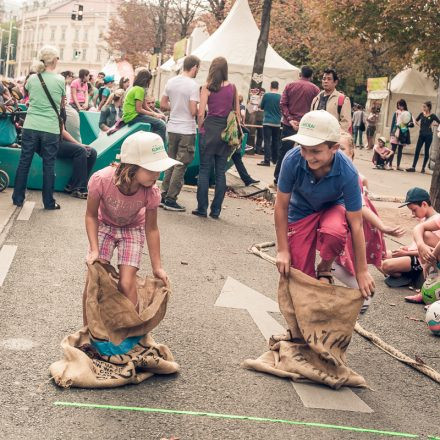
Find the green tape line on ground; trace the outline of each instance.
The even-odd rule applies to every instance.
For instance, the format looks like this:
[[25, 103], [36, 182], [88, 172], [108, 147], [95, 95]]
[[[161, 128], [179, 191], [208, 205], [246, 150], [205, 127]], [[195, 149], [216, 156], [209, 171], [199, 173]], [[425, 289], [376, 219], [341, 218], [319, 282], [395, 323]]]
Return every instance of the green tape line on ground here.
[[135, 411], [149, 413], [176, 414], [182, 415], [201, 416], [234, 420], [245, 420], [270, 423], [277, 423], [326, 429], [332, 429], [364, 433], [378, 434], [386, 436], [391, 436], [409, 438], [419, 438], [418, 435], [406, 433], [387, 431], [338, 425], [327, 424], [312, 422], [293, 421], [289, 420], [277, 419], [235, 415], [204, 412], [199, 412], [178, 410], [154, 408], [138, 407], [119, 406], [95, 404], [71, 402], [64, 402], [56, 401], [53, 405], [60, 406], [86, 408], [114, 410], [125, 411]]

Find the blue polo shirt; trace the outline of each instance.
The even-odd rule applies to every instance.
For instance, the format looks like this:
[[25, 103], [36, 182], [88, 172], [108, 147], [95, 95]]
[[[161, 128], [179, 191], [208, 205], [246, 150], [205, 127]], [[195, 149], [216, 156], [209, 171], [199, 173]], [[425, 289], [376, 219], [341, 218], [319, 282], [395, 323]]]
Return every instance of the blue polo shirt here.
[[337, 150], [332, 167], [328, 174], [318, 181], [309, 169], [306, 161], [301, 155], [300, 147], [296, 147], [288, 152], [283, 160], [278, 181], [278, 189], [284, 193], [291, 193], [288, 215], [289, 223], [294, 222], [335, 205], [345, 205], [346, 211], [359, 211], [362, 207], [362, 199], [358, 173], [352, 162], [344, 153]]

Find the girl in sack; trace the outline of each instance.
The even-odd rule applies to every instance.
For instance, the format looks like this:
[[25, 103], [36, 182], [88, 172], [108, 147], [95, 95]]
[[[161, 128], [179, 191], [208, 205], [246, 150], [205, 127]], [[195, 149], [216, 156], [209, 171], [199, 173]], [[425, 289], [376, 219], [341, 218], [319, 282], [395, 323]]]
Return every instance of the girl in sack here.
[[[118, 251], [117, 263], [119, 270], [119, 279], [118, 288], [135, 306], [138, 312], [136, 281], [136, 275], [140, 265], [145, 238], [147, 242], [153, 275], [167, 284], [167, 275], [161, 265], [160, 250], [160, 237], [157, 221], [157, 211], [161, 198], [160, 190], [155, 184], [161, 172], [181, 163], [168, 157], [161, 137], [154, 133], [140, 131], [129, 136], [122, 144], [120, 157], [121, 163], [115, 167], [109, 166], [93, 174], [88, 184], [88, 196], [85, 223], [90, 246], [86, 263], [91, 264], [98, 260], [104, 263], [110, 263], [115, 247]], [[83, 315], [84, 325], [88, 325], [85, 310], [87, 287], [87, 282], [83, 297]]]

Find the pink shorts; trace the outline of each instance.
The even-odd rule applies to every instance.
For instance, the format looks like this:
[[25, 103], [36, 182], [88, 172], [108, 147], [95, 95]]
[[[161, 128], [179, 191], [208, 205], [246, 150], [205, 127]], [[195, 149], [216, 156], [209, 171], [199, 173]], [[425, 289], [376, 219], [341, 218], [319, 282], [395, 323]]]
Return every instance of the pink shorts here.
[[140, 262], [142, 257], [142, 253], [145, 240], [145, 231], [143, 227], [116, 227], [100, 223], [98, 230], [99, 258], [110, 262], [115, 248], [118, 248], [118, 265], [125, 265], [140, 268]]

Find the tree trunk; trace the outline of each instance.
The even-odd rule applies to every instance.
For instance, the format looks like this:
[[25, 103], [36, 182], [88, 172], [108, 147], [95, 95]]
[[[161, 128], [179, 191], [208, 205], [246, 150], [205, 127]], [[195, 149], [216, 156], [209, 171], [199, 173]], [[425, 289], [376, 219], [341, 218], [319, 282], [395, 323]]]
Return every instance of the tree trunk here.
[[257, 47], [254, 62], [252, 74], [251, 78], [250, 89], [261, 87], [262, 83], [262, 77], [268, 43], [269, 34], [270, 26], [270, 17], [272, 5], [272, 0], [264, 0], [263, 5], [261, 20], [261, 26], [259, 38], [257, 43]]
[[[437, 147], [435, 159], [435, 166], [431, 182], [430, 194], [432, 203], [437, 212], [440, 212], [440, 142], [437, 136], [437, 132], [434, 132], [434, 137], [433, 148]], [[437, 90], [437, 115], [440, 119], [440, 80]]]

